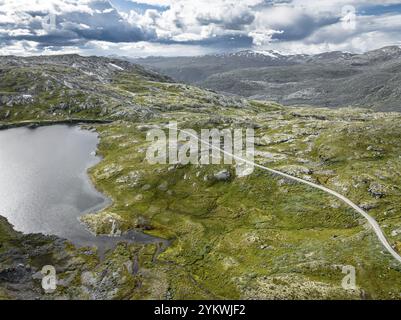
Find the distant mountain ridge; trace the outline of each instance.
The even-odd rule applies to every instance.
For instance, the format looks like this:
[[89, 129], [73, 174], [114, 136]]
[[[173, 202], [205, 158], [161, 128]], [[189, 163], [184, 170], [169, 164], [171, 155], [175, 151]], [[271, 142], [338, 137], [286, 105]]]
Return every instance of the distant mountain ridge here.
[[234, 53], [199, 56], [195, 57], [154, 57], [131, 59], [131, 61], [165, 74], [180, 82], [184, 82], [215, 90], [238, 95], [253, 99], [276, 101], [287, 105], [302, 104], [334, 108], [348, 106], [354, 106], [370, 108], [382, 111], [401, 111], [401, 48], [397, 46], [391, 46], [361, 54], [356, 54], [337, 51], [311, 55], [302, 54], [290, 55], [285, 55], [276, 51], [257, 51], [247, 50]]

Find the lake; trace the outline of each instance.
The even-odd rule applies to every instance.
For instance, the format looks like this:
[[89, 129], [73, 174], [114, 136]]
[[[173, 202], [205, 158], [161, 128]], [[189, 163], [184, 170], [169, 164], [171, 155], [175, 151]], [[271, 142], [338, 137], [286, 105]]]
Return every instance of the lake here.
[[97, 191], [91, 182], [86, 171], [101, 160], [96, 154], [98, 139], [97, 133], [82, 129], [78, 126], [56, 125], [32, 129], [28, 128], [15, 128], [0, 131], [0, 214], [6, 217], [16, 230], [26, 233], [42, 233], [48, 235], [55, 235], [69, 240], [76, 245], [94, 245], [101, 249], [106, 249], [123, 240], [147, 243], [164, 241], [135, 231], [118, 238], [104, 237], [95, 237], [90, 233], [79, 223], [78, 218], [85, 213], [98, 211], [110, 204], [110, 200]]

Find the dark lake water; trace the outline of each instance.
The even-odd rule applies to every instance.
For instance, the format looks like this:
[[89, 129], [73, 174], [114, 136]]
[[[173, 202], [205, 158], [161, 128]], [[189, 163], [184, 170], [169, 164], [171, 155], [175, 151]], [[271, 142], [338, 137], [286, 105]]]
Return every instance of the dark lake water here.
[[95, 154], [98, 142], [98, 137], [96, 133], [81, 129], [77, 126], [57, 125], [33, 129], [25, 128], [17, 128], [0, 131], [0, 214], [6, 217], [16, 230], [26, 233], [41, 233], [49, 235], [56, 235], [69, 240], [77, 245], [94, 245], [101, 249], [105, 249], [122, 240], [149, 243], [161, 240], [136, 232], [132, 232], [119, 238], [101, 237], [96, 237], [91, 234], [79, 223], [78, 218], [85, 213], [99, 211], [111, 202], [94, 188], [87, 174], [87, 169], [97, 164], [101, 160]]

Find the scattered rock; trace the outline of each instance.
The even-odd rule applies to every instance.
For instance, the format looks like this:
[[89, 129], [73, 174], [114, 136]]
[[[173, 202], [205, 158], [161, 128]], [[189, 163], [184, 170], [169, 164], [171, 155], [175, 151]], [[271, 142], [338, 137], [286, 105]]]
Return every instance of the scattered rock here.
[[397, 228], [399, 229], [395, 229], [391, 231], [391, 236], [395, 237], [396, 236], [400, 234], [401, 234], [401, 228]]
[[379, 205], [376, 202], [372, 201], [366, 201], [368, 202], [363, 202], [359, 204], [359, 207], [367, 211], [371, 210], [377, 207]]
[[143, 191], [147, 191], [151, 189], [151, 185], [147, 184], [145, 184], [142, 188]]
[[387, 187], [377, 182], [372, 182], [370, 185], [368, 190], [370, 194], [376, 198], [380, 198], [384, 197], [387, 193], [388, 192]]
[[87, 287], [93, 287], [95, 286], [97, 281], [96, 280], [95, 274], [93, 272], [85, 271], [87, 272], [83, 272], [81, 276], [81, 284]]
[[231, 173], [227, 170], [223, 170], [215, 174], [214, 175], [214, 179], [218, 181], [223, 181], [221, 182], [229, 181], [231, 177]]
[[287, 156], [283, 154], [271, 153], [272, 152], [262, 151], [257, 151], [256, 149], [255, 153], [255, 157], [259, 157], [270, 160], [273, 162], [282, 160], [287, 159]]
[[290, 165], [286, 166], [282, 166], [277, 169], [280, 171], [286, 173], [290, 175], [295, 176], [309, 175], [313, 173], [312, 170], [306, 167], [299, 165]]
[[160, 127], [156, 125], [144, 125], [146, 124], [137, 126], [137, 129], [140, 131], [145, 132], [143, 131], [148, 131], [154, 129], [160, 129]]
[[122, 219], [120, 215], [113, 213], [104, 211], [99, 213], [85, 215], [79, 218], [80, 222], [82, 222], [89, 231], [95, 235], [121, 236], [122, 229], [126, 229], [126, 222]]
[[158, 186], [158, 189], [161, 191], [167, 191], [168, 189], [168, 183], [166, 182], [164, 182]]

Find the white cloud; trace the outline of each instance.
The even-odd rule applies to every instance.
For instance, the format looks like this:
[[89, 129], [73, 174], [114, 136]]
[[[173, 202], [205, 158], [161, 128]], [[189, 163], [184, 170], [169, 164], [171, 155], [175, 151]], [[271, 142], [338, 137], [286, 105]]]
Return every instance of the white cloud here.
[[213, 49], [198, 45], [173, 44], [166, 46], [162, 44], [146, 42], [128, 43], [121, 43], [117, 44], [113, 43], [98, 41], [90, 41], [84, 46], [86, 47], [80, 49], [79, 53], [89, 55], [116, 55], [130, 57], [160, 56], [193, 56], [214, 53]]
[[[152, 54], [157, 54], [156, 50], [160, 50], [159, 54], [179, 54], [184, 47], [186, 53], [200, 53], [224, 50], [229, 45], [231, 49], [253, 46], [257, 49], [276, 49], [285, 51], [312, 52], [335, 49], [358, 51], [373, 49], [379, 46], [400, 43], [401, 37], [401, 14], [397, 12], [382, 13], [373, 15], [358, 15], [355, 30], [343, 30], [341, 23], [343, 5], [354, 5], [360, 12], [365, 6], [399, 4], [399, 1], [387, 0], [378, 1], [370, 0], [187, 0], [131, 0], [133, 6], [138, 3], [165, 7], [161, 10], [151, 9], [120, 12], [106, 0], [0, 0], [0, 52], [25, 53], [77, 51], [82, 52], [123, 52], [122, 48], [130, 47], [133, 52]], [[43, 28], [48, 12], [56, 15], [57, 29]], [[137, 50], [137, 45], [143, 47], [142, 51]]]

